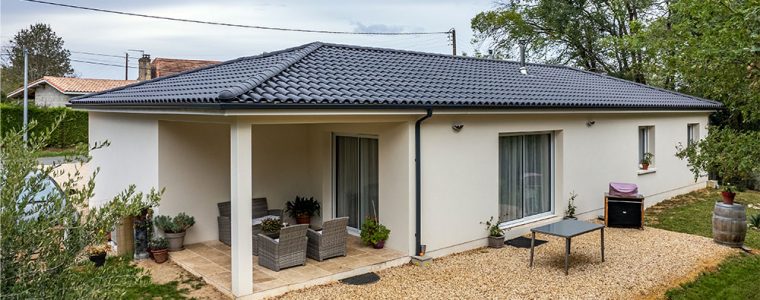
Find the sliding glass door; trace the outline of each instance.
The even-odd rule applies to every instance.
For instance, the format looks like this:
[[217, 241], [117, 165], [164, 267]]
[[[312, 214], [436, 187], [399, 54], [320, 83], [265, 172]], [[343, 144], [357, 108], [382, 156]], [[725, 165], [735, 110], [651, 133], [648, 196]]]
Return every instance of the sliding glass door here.
[[374, 138], [349, 136], [335, 136], [335, 165], [336, 217], [349, 217], [349, 226], [360, 230], [363, 221], [368, 217], [378, 217], [378, 140]]
[[500, 184], [499, 197], [499, 213], [502, 221], [512, 221], [551, 212], [552, 208], [551, 186], [552, 182], [552, 134], [513, 135], [499, 136], [499, 180]]

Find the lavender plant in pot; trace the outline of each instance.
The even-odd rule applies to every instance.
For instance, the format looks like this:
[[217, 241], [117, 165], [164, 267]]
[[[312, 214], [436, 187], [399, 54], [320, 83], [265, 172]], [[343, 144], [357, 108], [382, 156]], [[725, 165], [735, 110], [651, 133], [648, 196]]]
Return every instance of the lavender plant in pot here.
[[499, 222], [494, 220], [492, 215], [489, 220], [481, 223], [481, 224], [486, 225], [486, 229], [489, 233], [488, 240], [488, 246], [491, 248], [502, 248], [504, 245], [504, 229], [499, 228]]
[[184, 250], [184, 239], [186, 232], [186, 230], [193, 226], [195, 222], [193, 217], [184, 213], [180, 213], [174, 217], [165, 216], [161, 215], [154, 218], [154, 225], [164, 232], [165, 236], [168, 241], [169, 245], [168, 249], [170, 252]]

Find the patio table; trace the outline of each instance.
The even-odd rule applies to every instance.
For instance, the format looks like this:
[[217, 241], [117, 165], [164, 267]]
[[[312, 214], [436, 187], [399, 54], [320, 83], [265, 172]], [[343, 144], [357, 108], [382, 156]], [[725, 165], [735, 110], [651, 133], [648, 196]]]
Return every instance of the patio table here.
[[531, 237], [530, 267], [533, 267], [534, 249], [535, 239], [536, 233], [541, 233], [565, 238], [565, 275], [568, 275], [569, 260], [571, 241], [573, 237], [577, 236], [597, 230], [600, 230], [601, 234], [601, 254], [602, 262], [604, 262], [604, 225], [570, 219], [566, 219], [555, 223], [545, 225], [531, 229], [532, 239]]

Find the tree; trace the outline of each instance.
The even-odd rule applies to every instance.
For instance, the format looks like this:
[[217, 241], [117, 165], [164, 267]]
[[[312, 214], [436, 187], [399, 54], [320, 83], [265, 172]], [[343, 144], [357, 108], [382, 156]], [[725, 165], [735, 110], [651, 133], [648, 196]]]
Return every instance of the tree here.
[[[105, 233], [111, 230], [122, 217], [136, 215], [144, 208], [156, 205], [162, 192], [138, 193], [133, 185], [101, 207], [87, 207], [87, 202], [93, 195], [96, 171], [86, 184], [79, 186], [75, 184], [81, 177], [79, 171], [71, 175], [60, 185], [67, 195], [52, 193], [45, 194], [40, 192], [49, 188], [44, 182], [48, 175], [62, 175], [60, 163], [39, 167], [35, 155], [44, 145], [57, 124], [39, 134], [31, 134], [28, 145], [22, 141], [23, 132], [16, 131], [2, 137], [0, 157], [0, 212], [0, 245], [2, 268], [0, 272], [0, 293], [4, 298], [21, 299], [117, 299], [151, 284], [150, 279], [125, 262], [117, 261], [102, 268], [96, 268], [86, 259], [85, 247], [105, 243]], [[87, 155], [86, 147], [81, 147], [79, 155]], [[41, 201], [45, 204], [32, 204], [32, 201]], [[99, 144], [93, 148], [99, 148], [105, 144]], [[37, 126], [33, 121], [29, 127]]]
[[508, 57], [520, 43], [526, 43], [530, 57], [552, 64], [571, 64], [590, 71], [606, 73], [615, 76], [645, 83], [646, 78], [643, 72], [644, 55], [642, 47], [631, 37], [637, 34], [657, 10], [653, 0], [576, 0], [572, 1], [556, 0], [512, 0], [493, 10], [479, 13], [470, 22], [475, 35], [473, 43], [480, 45], [487, 43], [495, 55]]
[[4, 48], [4, 58], [2, 62], [2, 91], [8, 93], [22, 86], [24, 78], [24, 59], [23, 48], [28, 49], [28, 71], [29, 81], [35, 80], [44, 76], [60, 76], [73, 75], [74, 71], [70, 63], [70, 51], [64, 48], [64, 42], [62, 38], [57, 36], [50, 26], [46, 24], [38, 23], [31, 26], [27, 29], [23, 29], [16, 33], [10, 41], [8, 46]]

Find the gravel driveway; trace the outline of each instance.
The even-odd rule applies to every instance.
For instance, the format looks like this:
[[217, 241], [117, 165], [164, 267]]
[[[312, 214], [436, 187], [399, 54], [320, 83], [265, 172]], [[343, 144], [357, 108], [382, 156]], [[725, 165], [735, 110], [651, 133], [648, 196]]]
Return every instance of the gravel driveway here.
[[366, 298], [419, 299], [482, 298], [515, 299], [615, 299], [660, 298], [667, 289], [690, 280], [706, 269], [713, 267], [726, 257], [738, 251], [714, 243], [708, 238], [651, 228], [645, 230], [608, 228], [605, 233], [606, 250], [604, 263], [600, 262], [599, 243], [599, 231], [573, 238], [570, 271], [570, 276], [564, 276], [564, 240], [543, 235], [536, 236], [550, 242], [536, 248], [536, 258], [533, 270], [528, 267], [529, 250], [507, 246], [502, 249], [478, 249], [437, 259], [428, 267], [416, 267], [408, 265], [379, 272], [382, 280], [371, 285], [353, 286], [335, 283], [292, 292], [280, 297], [284, 299], [362, 299]]

